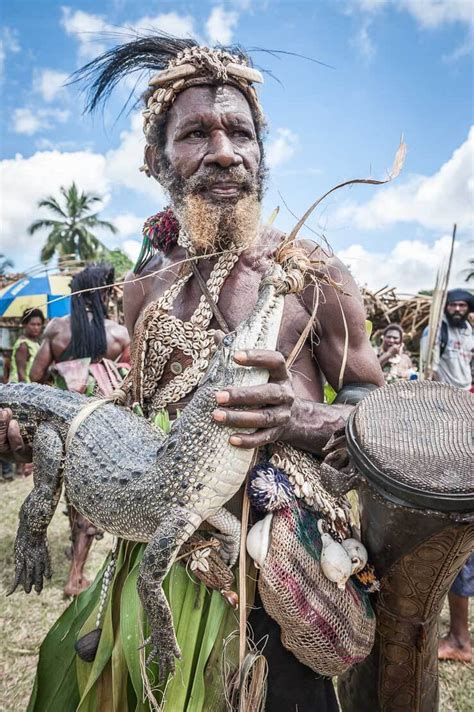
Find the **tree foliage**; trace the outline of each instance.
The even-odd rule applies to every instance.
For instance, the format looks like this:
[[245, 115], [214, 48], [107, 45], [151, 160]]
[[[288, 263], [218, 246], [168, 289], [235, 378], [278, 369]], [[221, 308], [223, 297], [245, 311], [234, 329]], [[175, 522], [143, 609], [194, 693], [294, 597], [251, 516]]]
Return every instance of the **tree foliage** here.
[[7, 269], [11, 269], [14, 265], [13, 261], [5, 256], [3, 253], [0, 253], [0, 275], [4, 275], [7, 270]]
[[62, 199], [57, 200], [54, 196], [49, 196], [39, 201], [38, 207], [47, 208], [54, 217], [47, 219], [38, 219], [29, 226], [28, 232], [31, 236], [40, 230], [49, 230], [45, 244], [41, 251], [41, 261], [45, 263], [51, 260], [55, 254], [59, 256], [74, 255], [78, 260], [88, 261], [102, 258], [107, 251], [105, 247], [93, 231], [97, 229], [105, 229], [115, 234], [117, 230], [111, 223], [99, 219], [98, 213], [91, 212], [94, 204], [102, 200], [99, 196], [79, 191], [74, 181], [67, 189], [63, 185], [60, 189]]

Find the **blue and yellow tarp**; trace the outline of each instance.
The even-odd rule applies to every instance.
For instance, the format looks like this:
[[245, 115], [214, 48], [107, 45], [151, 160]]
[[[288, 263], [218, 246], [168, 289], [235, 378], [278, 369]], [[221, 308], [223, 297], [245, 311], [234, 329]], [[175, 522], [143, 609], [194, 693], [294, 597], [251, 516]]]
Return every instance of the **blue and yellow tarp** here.
[[70, 276], [56, 274], [26, 277], [0, 290], [0, 317], [21, 317], [26, 309], [40, 308], [47, 319], [63, 316], [70, 314], [70, 296], [61, 299], [57, 298], [70, 294]]

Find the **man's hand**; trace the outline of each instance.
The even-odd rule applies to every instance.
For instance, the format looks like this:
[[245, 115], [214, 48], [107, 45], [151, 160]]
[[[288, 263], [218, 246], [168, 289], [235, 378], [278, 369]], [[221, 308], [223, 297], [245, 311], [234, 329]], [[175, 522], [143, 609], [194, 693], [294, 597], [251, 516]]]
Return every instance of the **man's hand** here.
[[290, 420], [292, 406], [295, 398], [290, 378], [283, 355], [276, 351], [257, 349], [237, 352], [233, 358], [239, 365], [263, 368], [269, 371], [269, 382], [262, 386], [229, 388], [216, 393], [216, 402], [220, 407], [213, 411], [213, 418], [217, 422], [232, 428], [258, 429], [252, 434], [239, 433], [233, 434], [230, 438], [230, 443], [235, 446], [245, 448], [256, 448], [283, 438], [285, 430]]
[[10, 409], [2, 409], [0, 412], [0, 456], [8, 459], [12, 459], [18, 462], [31, 462], [32, 457], [31, 448], [26, 446], [21, 435], [19, 426], [17, 421], [12, 419], [12, 413]]
[[395, 344], [391, 346], [390, 346], [387, 351], [387, 355], [391, 358], [391, 357], [399, 355], [400, 351], [400, 345]]

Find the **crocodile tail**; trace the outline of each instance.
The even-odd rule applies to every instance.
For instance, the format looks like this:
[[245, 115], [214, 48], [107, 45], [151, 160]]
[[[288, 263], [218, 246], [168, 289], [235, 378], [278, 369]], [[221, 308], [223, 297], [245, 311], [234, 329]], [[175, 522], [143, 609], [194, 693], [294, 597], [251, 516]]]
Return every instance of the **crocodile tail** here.
[[35, 383], [9, 383], [0, 385], [0, 408], [6, 408], [11, 409], [15, 418], [24, 415], [31, 417], [33, 413], [44, 413], [51, 417], [57, 417], [65, 421], [70, 420], [80, 408], [85, 399], [82, 395]]

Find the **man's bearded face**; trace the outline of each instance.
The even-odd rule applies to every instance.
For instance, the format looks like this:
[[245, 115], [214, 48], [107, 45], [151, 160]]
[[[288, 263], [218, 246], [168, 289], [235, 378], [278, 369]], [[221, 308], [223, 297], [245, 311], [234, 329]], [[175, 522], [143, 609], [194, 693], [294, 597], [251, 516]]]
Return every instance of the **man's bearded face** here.
[[209, 252], [231, 246], [245, 247], [255, 241], [258, 231], [264, 171], [252, 116], [248, 103], [240, 91], [229, 86], [213, 87], [192, 87], [179, 95], [169, 114], [166, 130], [166, 150], [155, 157], [156, 177], [170, 195], [177, 218], [198, 252]]
[[465, 302], [460, 300], [447, 303], [445, 310], [446, 317], [450, 325], [454, 327], [457, 327], [464, 323], [467, 318], [469, 310], [469, 305]]

